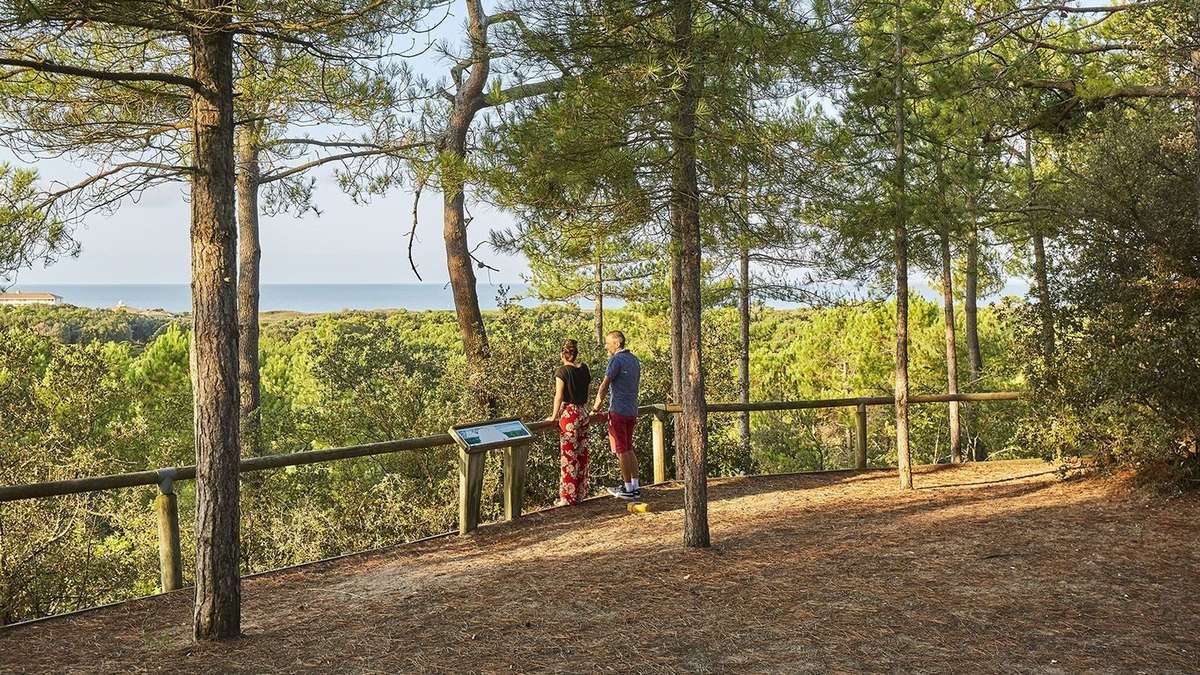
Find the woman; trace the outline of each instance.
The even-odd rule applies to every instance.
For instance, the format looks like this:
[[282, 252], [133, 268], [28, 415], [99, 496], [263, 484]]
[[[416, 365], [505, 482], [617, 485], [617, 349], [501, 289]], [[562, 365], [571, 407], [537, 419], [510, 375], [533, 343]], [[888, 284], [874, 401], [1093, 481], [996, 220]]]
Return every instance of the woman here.
[[555, 505], [572, 505], [587, 497], [589, 483], [587, 442], [588, 420], [587, 407], [591, 377], [587, 365], [580, 363], [577, 340], [565, 340], [560, 353], [562, 364], [555, 372], [556, 393], [550, 419], [558, 421], [560, 432], [561, 473], [560, 498]]

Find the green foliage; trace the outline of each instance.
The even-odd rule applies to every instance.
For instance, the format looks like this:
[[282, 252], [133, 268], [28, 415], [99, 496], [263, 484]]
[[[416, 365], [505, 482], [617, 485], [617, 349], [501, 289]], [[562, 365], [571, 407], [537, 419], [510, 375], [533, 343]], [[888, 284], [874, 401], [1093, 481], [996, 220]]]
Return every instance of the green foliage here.
[[1030, 424], [1024, 432], [1028, 442], [1049, 454], [1094, 456], [1107, 466], [1132, 467], [1170, 489], [1186, 485], [1200, 477], [1200, 430], [1195, 411], [1200, 399], [1200, 273], [1200, 235], [1197, 230], [1197, 174], [1200, 170], [1195, 138], [1177, 132], [1188, 120], [1178, 113], [1127, 110], [1096, 115], [1079, 139], [1056, 157], [1062, 180], [1045, 199], [1061, 218], [1060, 254], [1052, 285], [1061, 300], [1056, 309], [1057, 351], [1049, 361], [1042, 360], [1036, 335], [1024, 333], [1020, 344], [1031, 363], [1036, 407], [1044, 424]]
[[[134, 393], [121, 374], [129, 365], [127, 349], [119, 343], [79, 345], [59, 344], [26, 332], [0, 331], [0, 472], [0, 484], [32, 483], [131, 470], [146, 460], [140, 451], [142, 439], [132, 404]], [[153, 539], [152, 521], [140, 523], [136, 530], [124, 531], [121, 526], [128, 513], [149, 514], [144, 490], [131, 494], [113, 493], [11, 503], [0, 506], [0, 621], [6, 622], [116, 599], [145, 591], [154, 549], [140, 544]]]
[[64, 305], [33, 305], [29, 306], [0, 306], [0, 329], [27, 332], [43, 336], [62, 343], [125, 342], [142, 345], [149, 341], [172, 320], [169, 314], [158, 315], [120, 311], [100, 310]]
[[32, 170], [14, 168], [7, 163], [0, 163], [0, 288], [11, 282], [18, 271], [39, 262], [51, 263], [57, 254], [64, 252], [73, 253], [76, 247], [60, 221], [45, 212], [40, 203], [40, 194], [36, 184], [38, 174]]

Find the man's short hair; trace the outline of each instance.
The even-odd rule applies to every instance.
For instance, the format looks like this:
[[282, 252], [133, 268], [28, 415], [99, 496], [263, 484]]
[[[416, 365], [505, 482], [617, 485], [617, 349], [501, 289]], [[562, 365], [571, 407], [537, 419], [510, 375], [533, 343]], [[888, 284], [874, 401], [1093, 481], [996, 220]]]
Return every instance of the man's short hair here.
[[624, 348], [626, 344], [626, 338], [623, 332], [618, 330], [613, 330], [607, 333], [607, 337], [615, 337], [619, 342], [619, 347]]

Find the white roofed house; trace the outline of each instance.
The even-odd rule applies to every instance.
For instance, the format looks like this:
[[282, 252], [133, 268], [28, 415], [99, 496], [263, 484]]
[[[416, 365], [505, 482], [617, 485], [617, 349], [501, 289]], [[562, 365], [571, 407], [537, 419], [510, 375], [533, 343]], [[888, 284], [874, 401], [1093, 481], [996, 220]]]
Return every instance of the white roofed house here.
[[37, 305], [44, 304], [53, 305], [61, 303], [63, 297], [47, 292], [28, 292], [6, 293], [0, 292], [0, 305]]

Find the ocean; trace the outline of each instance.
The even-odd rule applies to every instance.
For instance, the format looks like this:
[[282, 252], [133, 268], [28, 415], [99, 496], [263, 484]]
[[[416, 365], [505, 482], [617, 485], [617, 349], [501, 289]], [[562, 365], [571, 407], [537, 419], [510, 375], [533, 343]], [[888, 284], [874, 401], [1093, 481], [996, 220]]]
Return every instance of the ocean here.
[[[261, 311], [286, 310], [301, 312], [331, 312], [349, 309], [371, 310], [376, 309], [444, 310], [454, 309], [450, 286], [441, 284], [262, 284], [260, 301]], [[140, 309], [160, 309], [176, 313], [191, 311], [190, 285], [184, 284], [29, 284], [16, 286], [12, 291], [49, 292], [61, 296], [64, 303], [88, 308], [108, 308], [123, 306]], [[504, 285], [480, 284], [478, 290], [481, 309], [495, 309], [502, 287], [510, 298], [525, 293], [527, 287], [523, 284]], [[525, 299], [521, 304], [536, 304], [531, 300]]]
[[[333, 312], [350, 309], [365, 310], [383, 309], [432, 310], [450, 310], [454, 309], [452, 293], [448, 284], [425, 283], [393, 284], [268, 284], [261, 285], [261, 311]], [[185, 284], [21, 284], [10, 290], [14, 292], [50, 292], [62, 297], [64, 303], [88, 308], [110, 308], [120, 306], [147, 310], [160, 309], [175, 313], [190, 312], [190, 286]], [[529, 290], [525, 284], [479, 284], [478, 288], [481, 310], [496, 309], [502, 292], [509, 298], [519, 298]], [[1014, 279], [998, 295], [1024, 295], [1029, 289], [1024, 280]], [[913, 290], [934, 301], [941, 297], [922, 280], [914, 279]], [[620, 300], [605, 298], [605, 308], [617, 308], [623, 304]], [[536, 299], [524, 298], [519, 300], [522, 305], [531, 306], [538, 304]], [[795, 307], [792, 303], [768, 302], [771, 307]], [[592, 309], [591, 301], [581, 300], [578, 304], [585, 309]]]

